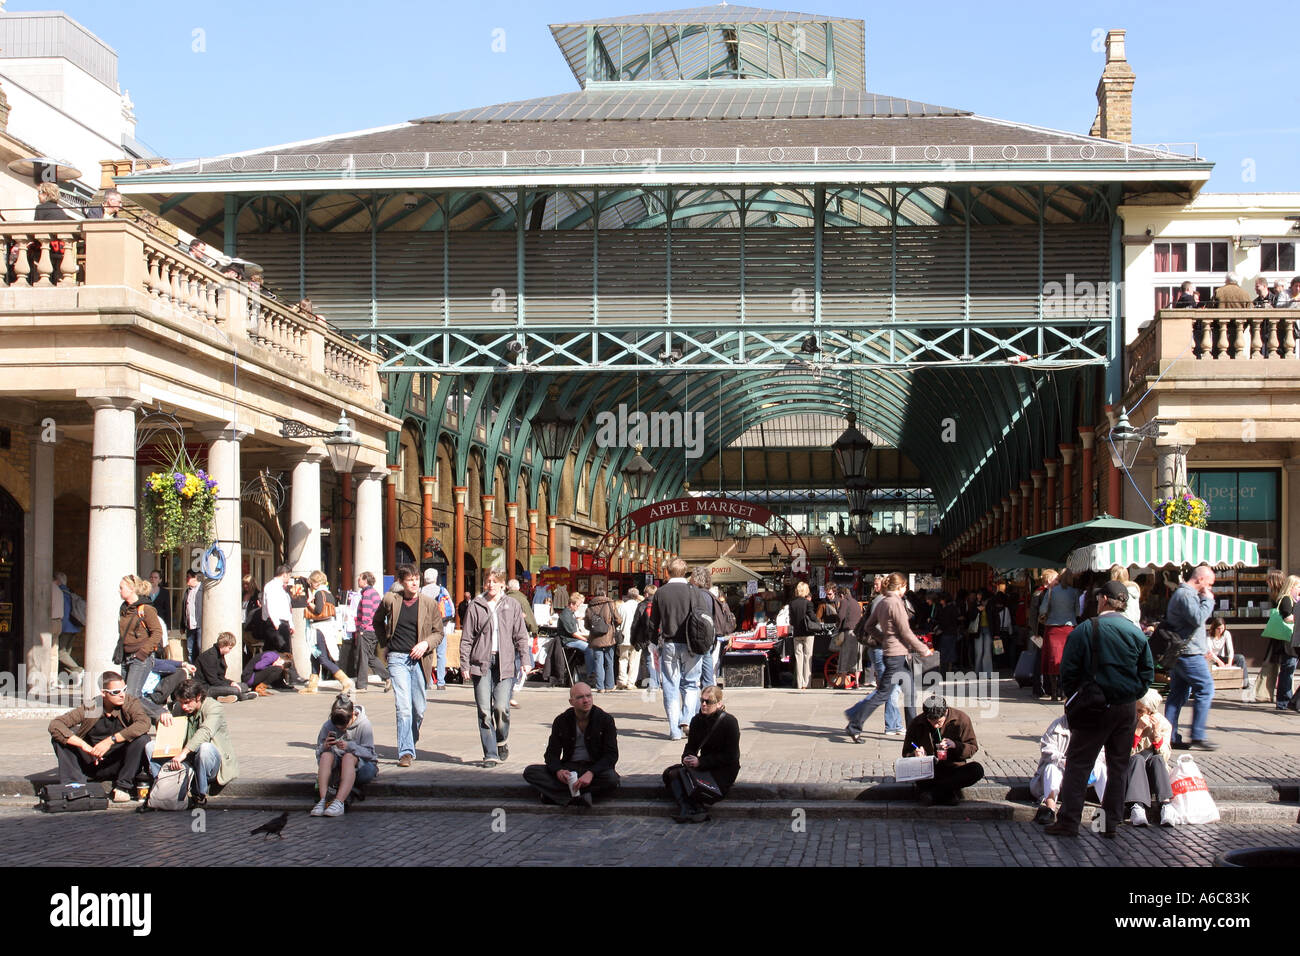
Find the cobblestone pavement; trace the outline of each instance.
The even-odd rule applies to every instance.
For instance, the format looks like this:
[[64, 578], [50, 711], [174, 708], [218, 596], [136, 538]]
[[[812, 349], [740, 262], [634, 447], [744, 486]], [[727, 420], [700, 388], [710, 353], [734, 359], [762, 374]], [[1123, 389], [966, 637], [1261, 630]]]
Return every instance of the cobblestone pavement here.
[[356, 813], [340, 819], [311, 818], [304, 808], [292, 813], [282, 839], [249, 836], [249, 831], [272, 817], [266, 812], [209, 810], [202, 817], [203, 832], [192, 832], [199, 822], [189, 813], [138, 814], [123, 810], [52, 817], [0, 808], [0, 839], [8, 866], [122, 867], [187, 864], [208, 866], [487, 865], [512, 866], [598, 865], [715, 866], [971, 866], [1028, 867], [1206, 866], [1222, 850], [1261, 845], [1300, 845], [1296, 827], [1240, 826], [1123, 829], [1113, 843], [1087, 832], [1072, 840], [1047, 837], [1037, 825], [1016, 823], [805, 820], [802, 833], [788, 820], [739, 820], [680, 826], [665, 817], [588, 817], [579, 810], [555, 810], [553, 814], [469, 813]]

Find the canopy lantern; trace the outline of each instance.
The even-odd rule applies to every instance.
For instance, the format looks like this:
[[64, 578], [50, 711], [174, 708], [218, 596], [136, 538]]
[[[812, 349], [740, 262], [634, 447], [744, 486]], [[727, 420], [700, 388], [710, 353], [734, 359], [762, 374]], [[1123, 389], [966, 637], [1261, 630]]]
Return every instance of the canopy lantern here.
[[873, 446], [863, 433], [856, 428], [857, 414], [851, 409], [847, 414], [848, 427], [831, 446], [844, 478], [865, 477], [868, 456]]
[[576, 414], [570, 409], [561, 407], [559, 403], [559, 386], [552, 383], [548, 389], [548, 397], [532, 420], [532, 431], [535, 436], [543, 459], [550, 463], [565, 460], [571, 449], [578, 422]]
[[348, 419], [345, 412], [341, 412], [338, 423], [331, 436], [324, 440], [333, 469], [340, 474], [349, 474], [353, 470], [361, 444], [354, 431], [352, 421]]
[[637, 443], [634, 447], [635, 455], [621, 471], [626, 480], [630, 498], [640, 500], [645, 498], [650, 478], [656, 473], [656, 469], [641, 455], [643, 445]]

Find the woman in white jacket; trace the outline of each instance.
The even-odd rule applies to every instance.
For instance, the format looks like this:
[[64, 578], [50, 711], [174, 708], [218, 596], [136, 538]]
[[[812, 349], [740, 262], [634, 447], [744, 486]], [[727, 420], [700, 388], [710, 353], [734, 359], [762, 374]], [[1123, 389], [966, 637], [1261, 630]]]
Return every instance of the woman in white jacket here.
[[[1062, 715], [1051, 723], [1040, 740], [1040, 762], [1030, 785], [1031, 794], [1040, 805], [1033, 821], [1041, 825], [1049, 825], [1056, 822], [1061, 787], [1071, 734], [1066, 716]], [[1104, 750], [1098, 754], [1089, 782], [1095, 787], [1099, 800], [1104, 799], [1107, 769]]]

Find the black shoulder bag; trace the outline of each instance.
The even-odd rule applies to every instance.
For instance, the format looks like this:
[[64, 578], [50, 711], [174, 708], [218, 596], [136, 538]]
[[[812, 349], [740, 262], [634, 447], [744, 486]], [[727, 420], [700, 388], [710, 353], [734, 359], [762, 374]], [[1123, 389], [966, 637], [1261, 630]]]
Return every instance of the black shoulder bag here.
[[1108, 706], [1103, 689], [1096, 681], [1099, 664], [1099, 627], [1096, 617], [1090, 620], [1091, 627], [1090, 646], [1091, 654], [1089, 679], [1081, 685], [1065, 704], [1065, 713], [1070, 727], [1081, 727], [1095, 725], [1100, 722]]
[[[722, 798], [722, 792], [711, 773], [687, 767], [683, 763], [680, 770], [680, 779], [687, 799], [701, 799], [708, 803], [712, 803]], [[725, 716], [725, 711], [717, 716], [713, 725], [701, 741], [699, 750], [703, 751], [704, 747]]]

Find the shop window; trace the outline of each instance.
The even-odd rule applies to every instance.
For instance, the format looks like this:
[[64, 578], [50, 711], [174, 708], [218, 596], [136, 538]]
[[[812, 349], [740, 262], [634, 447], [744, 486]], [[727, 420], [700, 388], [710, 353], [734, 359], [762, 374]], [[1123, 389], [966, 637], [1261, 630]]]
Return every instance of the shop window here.
[[1261, 273], [1286, 273], [1285, 278], [1290, 278], [1296, 271], [1296, 243], [1289, 241], [1266, 241], [1261, 244]]
[[1227, 599], [1229, 610], [1250, 615], [1252, 607], [1259, 616], [1270, 602], [1264, 577], [1268, 568], [1280, 568], [1281, 543], [1280, 472], [1276, 469], [1232, 470], [1200, 469], [1191, 471], [1189, 481], [1193, 493], [1206, 500], [1209, 508], [1208, 530], [1250, 540], [1258, 546], [1261, 564], [1256, 568], [1228, 569], [1216, 572], [1215, 596], [1220, 602]]

